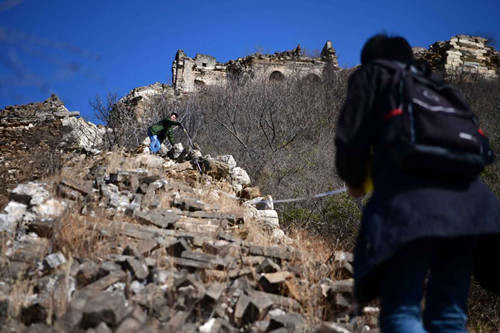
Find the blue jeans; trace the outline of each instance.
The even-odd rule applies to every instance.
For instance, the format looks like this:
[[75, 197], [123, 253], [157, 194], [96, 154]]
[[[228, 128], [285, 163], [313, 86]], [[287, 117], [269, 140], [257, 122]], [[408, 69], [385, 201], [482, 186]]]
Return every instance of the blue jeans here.
[[[381, 302], [380, 325], [381, 331], [385, 333], [400, 332], [408, 333], [439, 332], [467, 332], [466, 326], [467, 316], [467, 300], [475, 246], [474, 238], [464, 238], [451, 239], [435, 238], [418, 240], [408, 245], [399, 251], [388, 262], [381, 281]], [[422, 302], [426, 277], [428, 277], [426, 289], [424, 310], [422, 315]]]

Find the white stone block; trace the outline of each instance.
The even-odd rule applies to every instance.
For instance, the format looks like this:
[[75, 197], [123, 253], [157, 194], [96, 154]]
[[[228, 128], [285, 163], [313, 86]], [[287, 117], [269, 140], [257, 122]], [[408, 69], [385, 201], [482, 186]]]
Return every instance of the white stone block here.
[[249, 185], [251, 182], [250, 178], [245, 170], [240, 167], [235, 167], [230, 170], [230, 174], [232, 181], [233, 184]]

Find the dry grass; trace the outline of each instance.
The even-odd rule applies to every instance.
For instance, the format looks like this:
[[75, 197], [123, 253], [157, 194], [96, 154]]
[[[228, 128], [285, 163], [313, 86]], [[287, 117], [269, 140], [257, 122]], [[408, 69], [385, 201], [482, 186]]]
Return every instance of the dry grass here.
[[311, 288], [311, 286], [316, 284], [323, 278], [329, 278], [333, 280], [340, 278], [339, 272], [334, 263], [329, 260], [336, 249], [332, 247], [332, 244], [320, 236], [314, 236], [306, 231], [299, 229], [292, 229], [289, 236], [294, 240], [297, 248], [300, 252], [299, 260], [295, 263], [301, 268], [301, 279], [306, 283], [294, 283], [288, 284], [288, 288], [290, 288], [291, 294], [299, 295], [298, 301], [302, 304], [304, 316], [312, 323], [319, 320], [331, 320], [332, 312], [332, 306], [321, 296], [318, 288]]
[[110, 221], [102, 217], [92, 217], [79, 215], [72, 213], [64, 215], [60, 220], [59, 225], [52, 239], [54, 249], [60, 251], [68, 257], [74, 256], [74, 257], [91, 259], [102, 258], [117, 252], [123, 239], [109, 227]]

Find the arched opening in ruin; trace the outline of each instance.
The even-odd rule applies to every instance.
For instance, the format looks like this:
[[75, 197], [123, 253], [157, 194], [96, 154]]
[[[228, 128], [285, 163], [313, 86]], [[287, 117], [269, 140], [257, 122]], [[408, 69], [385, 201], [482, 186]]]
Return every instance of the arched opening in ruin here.
[[201, 81], [203, 80], [195, 79], [194, 82], [194, 84], [197, 89], [201, 89], [205, 87], [206, 86], [205, 82]]
[[312, 84], [316, 84], [321, 82], [321, 77], [316, 74], [311, 73], [307, 75], [303, 78], [303, 79], [305, 83]]
[[280, 82], [285, 80], [285, 77], [283, 73], [279, 71], [273, 71], [270, 75], [269, 80], [271, 81]]

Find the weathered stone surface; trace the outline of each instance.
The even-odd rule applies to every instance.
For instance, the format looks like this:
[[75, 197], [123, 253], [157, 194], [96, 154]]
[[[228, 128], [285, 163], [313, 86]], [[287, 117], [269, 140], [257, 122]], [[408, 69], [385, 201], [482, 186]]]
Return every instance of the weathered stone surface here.
[[179, 143], [174, 144], [172, 148], [168, 153], [172, 159], [178, 159], [184, 150], [183, 144], [179, 142]]
[[99, 323], [103, 322], [110, 326], [115, 326], [121, 322], [123, 318], [127, 315], [129, 310], [127, 307], [126, 301], [122, 293], [116, 292], [104, 292], [96, 293], [89, 295], [88, 299], [82, 309], [83, 315], [81, 322], [82, 327], [85, 328], [96, 327]]
[[142, 280], [146, 279], [148, 277], [149, 273], [147, 266], [144, 262], [132, 257], [128, 257], [127, 260], [128, 265], [130, 266], [132, 270], [134, 275], [137, 279]]
[[34, 182], [27, 182], [29, 183], [20, 184], [11, 192], [10, 199], [24, 204], [30, 206], [38, 205], [42, 203], [49, 198], [50, 194], [45, 188], [45, 184]]
[[230, 177], [230, 165], [226, 163], [209, 158], [200, 158], [199, 161], [200, 166], [203, 172], [204, 173], [218, 180], [225, 179]]
[[457, 35], [452, 37], [449, 41], [440, 41], [432, 44], [428, 49], [422, 48], [414, 48], [415, 57], [420, 61], [424, 61], [430, 65], [433, 70], [443, 73], [448, 76], [462, 75], [467, 74], [477, 75], [488, 78], [497, 78], [500, 72], [499, 53], [493, 47], [486, 45], [486, 39], [479, 36]]
[[87, 285], [85, 288], [87, 290], [97, 290], [95, 291], [103, 290], [118, 282], [122, 282], [126, 280], [127, 275], [126, 273], [120, 270], [121, 271], [115, 271], [111, 272], [105, 276], [96, 281], [92, 283]]
[[271, 316], [270, 324], [268, 330], [274, 330], [282, 328], [282, 327], [286, 329], [286, 331], [299, 332], [303, 332], [306, 328], [306, 324], [304, 319], [301, 315], [294, 313], [287, 313], [287, 314], [276, 316]]
[[235, 168], [237, 164], [233, 156], [231, 155], [221, 155], [215, 157], [215, 160], [225, 163], [229, 166], [230, 169]]
[[346, 296], [346, 294], [338, 293], [334, 295], [334, 303], [338, 308], [347, 309], [351, 307], [352, 303], [350, 297]]
[[36, 324], [31, 325], [23, 332], [28, 333], [57, 333], [57, 330], [45, 324], [40, 323], [36, 323]]
[[217, 302], [220, 298], [222, 294], [224, 291], [225, 286], [219, 283], [211, 283], [205, 292], [205, 296], [209, 298], [211, 300], [215, 302]]
[[161, 228], [168, 228], [180, 219], [180, 218], [177, 214], [170, 210], [162, 209], [156, 209], [146, 212], [136, 212], [135, 215], [140, 222], [147, 224], [154, 225]]
[[332, 293], [351, 293], [353, 288], [353, 283], [354, 283], [353, 279], [350, 279], [333, 281], [327, 278], [325, 278], [320, 281], [320, 288], [321, 286], [323, 296], [326, 297]]
[[119, 326], [115, 332], [118, 333], [128, 333], [139, 332], [141, 328], [143, 325], [135, 319], [133, 318], [126, 318]]
[[264, 225], [272, 229], [278, 228], [280, 227], [279, 222], [279, 218], [277, 212], [274, 210], [257, 210], [255, 213], [257, 219], [258, 219], [264, 223]]
[[272, 300], [274, 306], [276, 306], [284, 309], [298, 311], [301, 309], [301, 305], [295, 300], [292, 298], [282, 296], [268, 293], [259, 291], [250, 291], [249, 293], [250, 297], [267, 297]]
[[18, 223], [22, 220], [23, 216], [27, 209], [27, 205], [14, 201], [10, 201], [4, 209], [4, 213], [0, 214], [0, 232], [5, 231], [11, 234], [15, 233]]
[[[277, 272], [281, 270], [280, 266], [268, 258], [263, 258], [265, 259], [261, 262], [257, 268], [257, 272], [260, 273], [272, 273]], [[262, 258], [264, 257], [256, 257], [258, 258]]]
[[285, 271], [281, 272], [262, 274], [259, 280], [259, 284], [264, 291], [277, 294], [281, 294], [285, 287], [285, 282], [292, 277], [292, 273]]
[[78, 310], [70, 309], [70, 310], [66, 312], [63, 316], [58, 319], [54, 326], [59, 331], [66, 332], [70, 332], [75, 331], [81, 321], [83, 317], [83, 313], [82, 312]]
[[14, 249], [13, 253], [9, 256], [11, 260], [16, 261], [21, 261], [27, 263], [33, 263], [39, 260], [45, 256], [49, 248], [49, 240], [37, 236], [32, 234], [22, 236]]
[[192, 218], [208, 219], [217, 220], [226, 220], [234, 224], [239, 223], [243, 223], [243, 217], [239, 216], [238, 217], [232, 214], [229, 214], [217, 212], [197, 211], [193, 211], [195, 212], [185, 212], [185, 215]]
[[331, 322], [324, 322], [318, 327], [314, 330], [314, 333], [352, 333], [351, 331], [343, 327], [342, 325]]
[[174, 228], [178, 230], [183, 230], [191, 233], [212, 234], [216, 234], [219, 229], [221, 228], [220, 221], [216, 220], [201, 220], [184, 218], [179, 221], [175, 223]]
[[[135, 88], [132, 90], [124, 97], [119, 100], [116, 108], [117, 112], [122, 112], [125, 110], [133, 110], [137, 121], [145, 127], [149, 126], [151, 124], [144, 124], [142, 117], [145, 113], [149, 112], [151, 108], [151, 103], [155, 101], [156, 98], [161, 97], [174, 98], [174, 89], [170, 86], [163, 83], [157, 82], [150, 85]], [[148, 141], [146, 145], [150, 144]]]
[[[77, 118], [78, 113], [70, 112], [61, 120], [63, 127], [69, 129], [66, 135], [62, 139], [62, 141], [70, 142], [74, 142], [75, 145], [89, 152], [98, 153], [100, 148], [103, 143], [103, 138], [105, 134], [105, 129], [101, 128], [90, 122], [86, 121], [80, 117]], [[60, 113], [58, 116], [61, 117]]]
[[[96, 333], [110, 333], [114, 332], [105, 324], [107, 323], [102, 322], [95, 328]], [[121, 325], [120, 326], [121, 328]], [[88, 330], [87, 331], [88, 333]]]
[[215, 255], [208, 254], [201, 252], [188, 251], [184, 251], [181, 256], [181, 257], [194, 260], [200, 261], [205, 263], [210, 264], [214, 267], [216, 267], [219, 269], [223, 269], [226, 265], [225, 261], [221, 258]]
[[159, 156], [153, 155], [148, 153], [146, 154], [142, 154], [137, 156], [135, 160], [135, 164], [136, 163], [141, 167], [147, 168], [150, 169], [161, 169], [165, 160]]
[[256, 294], [252, 294], [251, 296], [250, 294], [250, 301], [257, 309], [259, 313], [259, 318], [263, 318], [268, 310], [272, 307], [273, 303], [273, 300], [265, 294], [261, 294], [257, 295]]
[[180, 331], [180, 329], [185, 323], [190, 314], [190, 312], [184, 311], [179, 311], [170, 319], [166, 326], [166, 330], [169, 332], [175, 332]]
[[62, 253], [61, 252], [57, 252], [49, 255], [44, 259], [44, 264], [49, 268], [53, 269], [58, 267], [66, 263], [66, 259]]
[[220, 322], [215, 318], [211, 318], [205, 323], [199, 327], [199, 332], [202, 333], [216, 333], [220, 332], [221, 326], [222, 326]]
[[[263, 256], [245, 256], [242, 260], [243, 264], [245, 265], [252, 266], [259, 265], [264, 262], [267, 258]], [[263, 272], [258, 271], [258, 273], [269, 273], [267, 272], [261, 271]]]
[[348, 252], [340, 251], [335, 251], [334, 258], [335, 261], [342, 261], [353, 262], [354, 258], [353, 254]]
[[198, 261], [196, 260], [187, 259], [174, 257], [165, 257], [164, 260], [166, 264], [172, 264], [176, 266], [187, 267], [201, 269], [213, 269], [214, 265], [210, 263]]
[[272, 198], [270, 195], [263, 197], [259, 196], [245, 202], [246, 207], [247, 206], [253, 206], [258, 210], [274, 210], [274, 206]]
[[76, 270], [75, 278], [78, 286], [81, 287], [85, 286], [90, 283], [96, 280], [99, 273], [99, 267], [95, 262], [91, 261], [86, 261], [81, 264], [80, 264]]
[[249, 185], [251, 182], [250, 178], [245, 170], [240, 167], [235, 167], [230, 170], [230, 175], [233, 186], [236, 185], [240, 185], [242, 186]]
[[249, 254], [253, 255], [262, 256], [281, 259], [286, 260], [290, 260], [296, 256], [296, 252], [290, 248], [284, 247], [267, 247], [255, 245], [251, 245], [249, 248]]
[[94, 192], [93, 191], [92, 183], [89, 181], [77, 181], [68, 179], [64, 179], [59, 183], [64, 187], [66, 187], [79, 192], [80, 193], [84, 196], [93, 196]]
[[239, 298], [235, 308], [234, 316], [235, 322], [239, 325], [245, 325], [253, 322], [259, 319], [259, 310], [254, 304], [250, 302], [250, 297], [243, 294]]
[[206, 206], [206, 205], [203, 201], [192, 198], [186, 197], [182, 197], [178, 198], [175, 198], [173, 203], [175, 207], [177, 207], [183, 210], [192, 211], [197, 211], [204, 210]]

